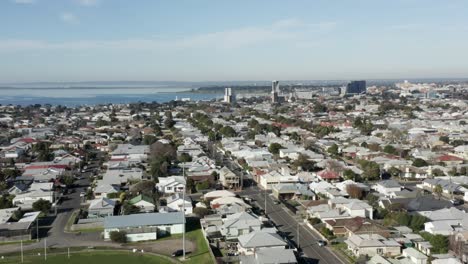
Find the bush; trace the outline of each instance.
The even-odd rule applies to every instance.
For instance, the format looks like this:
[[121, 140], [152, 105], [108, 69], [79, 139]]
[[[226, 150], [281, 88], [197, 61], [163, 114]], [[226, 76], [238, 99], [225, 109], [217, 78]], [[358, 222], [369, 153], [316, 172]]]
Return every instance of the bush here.
[[111, 231], [110, 233], [110, 237], [111, 241], [118, 243], [126, 243], [127, 241], [126, 232], [120, 231], [122, 232], [116, 231]]
[[311, 218], [308, 220], [311, 225], [314, 225], [322, 223], [320, 222], [322, 221], [318, 218]]
[[334, 232], [325, 227], [323, 227], [320, 229], [320, 233], [325, 236], [328, 240], [334, 239], [335, 237], [334, 233], [332, 233]]
[[50, 201], [41, 199], [38, 200], [32, 204], [32, 206], [33, 210], [43, 212], [41, 213], [47, 214], [51, 208], [52, 205], [51, 205]]
[[210, 210], [206, 208], [200, 207], [196, 207], [193, 209], [193, 213], [197, 215], [200, 218], [204, 218], [205, 216], [210, 214]]

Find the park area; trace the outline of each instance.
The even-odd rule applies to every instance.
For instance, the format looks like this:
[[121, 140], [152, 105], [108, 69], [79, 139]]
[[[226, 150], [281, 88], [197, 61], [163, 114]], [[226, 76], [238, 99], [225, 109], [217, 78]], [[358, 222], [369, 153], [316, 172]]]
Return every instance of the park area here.
[[[23, 263], [36, 264], [44, 263], [53, 264], [80, 264], [84, 263], [89, 264], [105, 264], [109, 263], [116, 264], [141, 263], [150, 264], [164, 264], [177, 263], [166, 257], [143, 253], [134, 253], [130, 251], [94, 251], [92, 252], [72, 252], [69, 258], [67, 253], [62, 253], [48, 254], [46, 261], [43, 255], [39, 256], [37, 255], [25, 254]], [[21, 263], [21, 257], [17, 255], [12, 255], [7, 257], [6, 255], [4, 259], [0, 259], [0, 263], [12, 264]]]

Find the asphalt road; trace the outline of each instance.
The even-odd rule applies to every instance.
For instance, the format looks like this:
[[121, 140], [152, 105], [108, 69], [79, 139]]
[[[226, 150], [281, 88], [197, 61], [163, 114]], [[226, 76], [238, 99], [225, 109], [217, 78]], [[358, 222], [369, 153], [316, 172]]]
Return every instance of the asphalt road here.
[[[278, 229], [280, 231], [285, 234], [301, 248], [304, 255], [304, 259], [309, 263], [332, 264], [348, 263], [347, 261], [342, 259], [337, 255], [328, 247], [320, 247], [316, 241], [321, 240], [320, 236], [305, 225], [300, 217], [294, 215], [286, 208], [280, 204], [275, 204], [271, 196], [267, 193], [266, 200], [267, 209], [266, 212], [268, 217], [274, 222]], [[240, 195], [245, 197], [248, 196], [255, 200], [260, 208], [265, 209], [265, 192], [254, 186], [243, 190]]]

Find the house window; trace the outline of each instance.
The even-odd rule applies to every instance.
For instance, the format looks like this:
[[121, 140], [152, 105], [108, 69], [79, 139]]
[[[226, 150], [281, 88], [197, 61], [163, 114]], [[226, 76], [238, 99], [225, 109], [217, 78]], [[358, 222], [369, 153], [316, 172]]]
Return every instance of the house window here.
[[382, 255], [383, 253], [383, 248], [377, 248], [376, 252], [378, 253], [376, 254]]
[[170, 191], [172, 190], [172, 187], [167, 187], [167, 190]]

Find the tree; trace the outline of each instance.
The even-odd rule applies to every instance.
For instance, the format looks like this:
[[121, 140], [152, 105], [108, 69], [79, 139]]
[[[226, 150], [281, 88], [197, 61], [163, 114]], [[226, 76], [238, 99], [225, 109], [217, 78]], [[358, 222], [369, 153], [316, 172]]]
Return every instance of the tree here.
[[196, 190], [195, 187], [195, 183], [193, 179], [192, 178], [188, 178], [186, 181], [186, 186], [187, 192], [192, 193]]
[[72, 176], [68, 175], [64, 176], [62, 178], [62, 183], [66, 185], [67, 187], [71, 187], [72, 186], [74, 182], [74, 178]]
[[437, 196], [440, 201], [441, 194], [442, 196], [443, 189], [441, 185], [439, 184], [437, 184], [433, 189], [433, 193], [437, 195]]
[[200, 218], [204, 218], [205, 216], [210, 214], [210, 210], [206, 208], [200, 207], [196, 207], [193, 209], [193, 213], [197, 215]]
[[136, 206], [131, 204], [127, 201], [126, 203], [125, 201], [122, 207], [122, 213], [125, 215], [135, 214], [140, 212], [140, 209]]
[[354, 171], [350, 169], [346, 169], [343, 173], [343, 175], [344, 179], [349, 180], [358, 181], [358, 179], [359, 175], [354, 172]]
[[300, 155], [299, 153], [298, 159], [293, 162], [293, 164], [296, 168], [300, 167], [305, 171], [313, 171], [315, 168], [315, 162], [311, 160], [310, 160], [308, 156], [301, 153]]
[[0, 197], [0, 209], [4, 209], [13, 207], [12, 200], [13, 199], [9, 196], [5, 194], [1, 196]]
[[354, 184], [350, 184], [346, 186], [346, 190], [348, 194], [351, 198], [358, 199], [362, 199], [364, 196], [364, 190], [356, 185]]
[[423, 167], [428, 166], [428, 163], [424, 160], [420, 158], [416, 158], [413, 162], [413, 166], [418, 167]]
[[445, 173], [440, 169], [437, 168], [432, 171], [432, 175], [437, 177], [441, 176], [445, 176]]
[[283, 148], [282, 147], [279, 143], [271, 143], [268, 149], [269, 149], [270, 153], [275, 154], [273, 155], [277, 155], [279, 154], [279, 150]]
[[52, 206], [49, 200], [40, 199], [38, 200], [32, 204], [32, 206], [33, 210], [43, 212], [41, 213], [47, 214], [51, 208]]
[[192, 161], [192, 157], [187, 153], [182, 153], [178, 158], [179, 162], [183, 162], [182, 163], [186, 162], [190, 162]]
[[139, 181], [139, 182], [130, 187], [130, 191], [136, 193], [141, 193], [145, 194], [150, 195], [154, 192], [155, 184], [153, 181], [143, 180], [144, 181]]
[[232, 127], [228, 126], [225, 126], [223, 127], [218, 131], [224, 136], [227, 137], [234, 137], [238, 134], [236, 132]]
[[450, 140], [448, 136], [441, 136], [440, 135], [439, 140], [447, 144], [449, 144]]
[[143, 139], [143, 144], [146, 145], [150, 145], [156, 142], [157, 140], [158, 139], [154, 136], [152, 135], [145, 135]]
[[332, 155], [338, 155], [339, 153], [339, 148], [337, 144], [334, 144], [328, 148], [327, 151], [329, 153]]
[[389, 170], [388, 168], [388, 173], [393, 177], [399, 177], [401, 172], [398, 168], [392, 167]]
[[397, 153], [397, 152], [396, 148], [391, 145], [386, 145], [383, 150], [384, 152], [389, 154], [396, 155]]
[[118, 243], [126, 243], [127, 241], [127, 239], [126, 232], [122, 231], [112, 231], [109, 233], [111, 241]]

